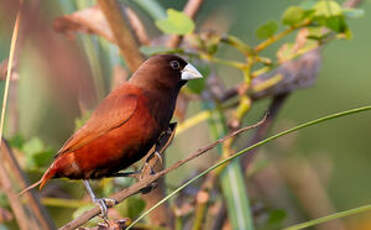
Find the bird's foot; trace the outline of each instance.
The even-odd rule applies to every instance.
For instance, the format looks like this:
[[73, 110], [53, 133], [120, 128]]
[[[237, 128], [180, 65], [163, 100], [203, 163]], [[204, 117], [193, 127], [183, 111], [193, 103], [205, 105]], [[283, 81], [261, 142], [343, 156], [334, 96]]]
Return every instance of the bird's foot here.
[[98, 198], [100, 199], [95, 199], [93, 202], [99, 205], [100, 210], [101, 212], [100, 216], [106, 221], [108, 220], [107, 214], [108, 212], [108, 208], [113, 206], [118, 203], [116, 200], [109, 198]]
[[161, 154], [156, 150], [156, 151], [151, 154], [146, 160], [144, 164], [144, 165], [140, 171], [141, 171], [141, 177], [139, 178], [140, 180], [144, 177], [148, 170], [146, 169], [149, 169], [149, 173], [150, 175], [154, 175], [156, 172], [154, 171], [152, 165], [153, 167], [154, 163], [149, 161], [153, 160], [151, 159], [155, 157], [157, 158], [157, 162], [155, 162], [155, 163], [159, 162], [161, 166], [163, 166], [163, 162]]

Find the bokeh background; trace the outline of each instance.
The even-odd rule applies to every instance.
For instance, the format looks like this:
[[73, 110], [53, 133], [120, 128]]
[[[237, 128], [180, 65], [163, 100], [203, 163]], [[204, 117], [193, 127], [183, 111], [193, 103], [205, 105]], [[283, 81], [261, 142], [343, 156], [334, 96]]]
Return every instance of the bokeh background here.
[[[310, 207], [311, 192], [322, 188], [327, 196], [326, 200], [338, 211], [352, 208], [371, 203], [371, 166], [371, 152], [369, 147], [371, 134], [371, 113], [363, 113], [327, 122], [280, 139], [262, 147], [255, 162], [265, 165], [250, 177], [248, 190], [252, 193], [253, 205], [265, 205], [287, 211], [287, 216], [285, 221], [287, 225], [304, 221], [311, 218]], [[66, 36], [55, 33], [52, 28], [54, 18], [63, 14], [57, 1], [35, 1], [34, 8], [38, 15], [26, 22], [27, 26], [23, 31], [26, 36], [21, 36], [22, 46], [19, 52], [19, 78], [11, 88], [5, 137], [12, 139], [17, 134], [21, 135], [26, 143], [36, 137], [51, 151], [43, 157], [43, 161], [48, 162], [52, 161], [51, 153], [58, 149], [74, 130], [76, 118], [81, 117], [81, 109], [92, 109], [110, 89], [111, 70], [101, 69], [104, 79], [95, 87], [91, 69], [88, 64], [86, 55], [76, 39], [67, 39]], [[350, 40], [342, 40], [333, 42], [324, 48], [321, 67], [316, 83], [311, 88], [298, 90], [291, 95], [281, 112], [271, 133], [275, 133], [300, 123], [328, 114], [371, 103], [370, 87], [371, 83], [370, 69], [371, 51], [371, 1], [365, 1], [360, 7], [366, 12], [363, 17], [348, 21], [354, 37]], [[283, 11], [290, 5], [299, 4], [299, 0], [258, 0], [253, 1], [237, 0], [232, 1], [214, 0], [205, 1], [196, 19], [197, 30], [212, 28], [220, 32], [226, 32], [237, 36], [251, 44], [257, 44], [259, 40], [255, 37], [254, 32], [260, 25], [270, 19], [279, 20]], [[167, 152], [168, 164], [183, 157], [197, 148], [211, 141], [205, 123], [196, 126], [177, 136], [174, 143]], [[15, 17], [15, 4], [10, 0], [3, 0], [0, 4], [0, 61], [8, 56], [11, 33]], [[190, 163], [168, 176], [167, 183], [175, 185], [187, 178], [198, 169], [208, 166], [217, 159], [216, 152], [211, 152], [206, 156]], [[344, 219], [345, 225], [350, 229], [371, 229], [371, 212]], [[237, 71], [224, 66], [213, 65], [227, 86], [241, 80], [241, 74]], [[252, 123], [261, 117], [269, 103], [269, 99], [257, 102], [248, 116], [248, 122]], [[151, 36], [155, 36], [160, 34], [153, 25], [149, 16], [139, 9], [139, 14], [146, 24]], [[72, 213], [58, 208], [51, 208], [59, 223], [65, 223], [64, 219]], [[166, 8], [182, 9], [186, 1], [158, 1]], [[220, 56], [231, 58], [242, 58], [231, 49], [226, 47], [219, 51]], [[192, 103], [187, 113], [187, 118], [202, 108], [199, 103]], [[59, 181], [50, 183], [69, 188], [80, 183]], [[272, 57], [282, 42], [269, 48], [264, 54]], [[80, 197], [85, 193], [82, 188], [78, 191], [71, 192], [71, 196]], [[33, 181], [41, 174], [32, 168], [30, 174]], [[33, 164], [21, 157], [22, 165]], [[317, 189], [316, 179], [321, 183]], [[306, 193], [302, 188], [308, 189]]]

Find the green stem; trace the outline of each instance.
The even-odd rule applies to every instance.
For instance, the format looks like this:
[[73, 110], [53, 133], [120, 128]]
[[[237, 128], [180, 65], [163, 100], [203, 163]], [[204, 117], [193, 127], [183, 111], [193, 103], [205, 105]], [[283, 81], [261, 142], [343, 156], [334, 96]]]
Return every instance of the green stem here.
[[371, 105], [365, 106], [329, 115], [301, 124], [289, 129], [269, 137], [248, 147], [225, 159], [217, 163], [205, 170], [182, 185], [169, 194], [155, 205], [146, 211], [135, 220], [128, 226], [127, 230], [131, 228], [142, 219], [155, 209], [161, 205], [180, 191], [192, 183], [197, 180], [211, 171], [228, 162], [255, 148], [263, 145], [282, 136], [295, 132], [304, 128], [312, 126], [326, 121], [361, 112], [371, 110]]
[[313, 226], [319, 224], [323, 223], [348, 216], [357, 214], [371, 210], [371, 203], [370, 205], [366, 205], [356, 208], [340, 212], [326, 216], [320, 218], [314, 219], [310, 221], [284, 228], [284, 230], [297, 230]]
[[297, 29], [304, 27], [310, 24], [312, 22], [309, 20], [307, 20], [303, 22], [303, 23], [292, 26], [285, 30], [269, 38], [256, 46], [254, 50], [256, 54], [260, 52], [266, 48], [279, 40], [283, 38], [289, 34]]
[[230, 35], [226, 35], [222, 37], [220, 41], [229, 45], [232, 46], [238, 50], [243, 54], [246, 56], [250, 55], [254, 50], [247, 44], [245, 43], [237, 37]]

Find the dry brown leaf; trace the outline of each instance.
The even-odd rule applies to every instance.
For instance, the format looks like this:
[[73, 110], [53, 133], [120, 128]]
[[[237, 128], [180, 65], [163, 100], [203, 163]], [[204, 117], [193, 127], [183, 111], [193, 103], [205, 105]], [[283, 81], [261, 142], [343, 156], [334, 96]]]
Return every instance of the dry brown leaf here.
[[114, 37], [109, 25], [106, 20], [104, 15], [97, 5], [89, 8], [84, 9], [71, 14], [58, 17], [54, 20], [53, 26], [55, 31], [59, 33], [64, 33], [67, 37], [73, 38], [75, 32], [80, 32], [84, 33], [97, 34], [103, 37], [109, 41], [115, 43]]
[[[74, 34], [77, 32], [92, 34], [96, 34], [102, 36], [110, 42], [115, 43], [114, 36], [106, 19], [104, 15], [98, 6], [94, 6], [73, 13], [69, 15], [65, 15], [60, 17], [57, 17], [54, 21], [53, 27], [56, 32], [65, 34], [67, 36], [72, 39], [74, 38]], [[129, 8], [125, 8], [124, 10], [128, 20], [130, 24], [141, 44], [148, 45], [150, 42], [144, 26], [134, 11]]]

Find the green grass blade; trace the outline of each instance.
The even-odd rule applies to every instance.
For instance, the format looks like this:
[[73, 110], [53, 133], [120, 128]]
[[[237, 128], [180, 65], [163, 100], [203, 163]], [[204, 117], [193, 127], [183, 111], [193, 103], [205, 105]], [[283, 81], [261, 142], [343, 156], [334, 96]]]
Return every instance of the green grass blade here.
[[329, 115], [307, 122], [301, 124], [296, 126], [269, 137], [255, 144], [248, 147], [225, 159], [215, 164], [202, 172], [176, 189], [168, 195], [155, 205], [146, 211], [129, 225], [127, 229], [129, 229], [132, 227], [156, 208], [161, 205], [180, 191], [198, 179], [205, 175], [211, 171], [228, 162], [255, 148], [263, 145], [267, 143], [280, 137], [314, 125], [322, 123], [326, 121], [361, 112], [371, 110], [371, 105], [367, 106], [364, 106]]
[[226, 202], [228, 212], [228, 216], [232, 226], [232, 229], [238, 230], [239, 229], [253, 230], [254, 228], [248, 193], [246, 190], [245, 182], [242, 170], [239, 161], [232, 161], [227, 167], [220, 176], [220, 180], [224, 197]]
[[312, 226], [330, 221], [348, 216], [357, 214], [368, 211], [371, 211], [371, 203], [370, 205], [366, 205], [356, 208], [340, 212], [326, 216], [311, 220], [310, 221], [295, 225], [286, 228], [283, 230], [299, 230], [305, 228], [311, 227]]
[[[236, 230], [241, 229], [252, 230], [254, 229], [253, 224], [250, 208], [248, 196], [248, 192], [246, 191], [246, 187], [245, 182], [240, 165], [238, 161], [234, 161], [222, 172], [219, 178], [221, 183], [222, 191], [224, 197], [227, 205], [228, 216], [231, 222], [232, 229]], [[218, 139], [227, 134], [227, 127], [223, 126], [226, 124], [225, 119], [223, 115], [220, 111], [215, 111], [210, 118], [209, 122], [209, 126], [210, 132], [214, 139]], [[223, 154], [221, 147], [219, 145], [218, 151], [220, 156]]]

